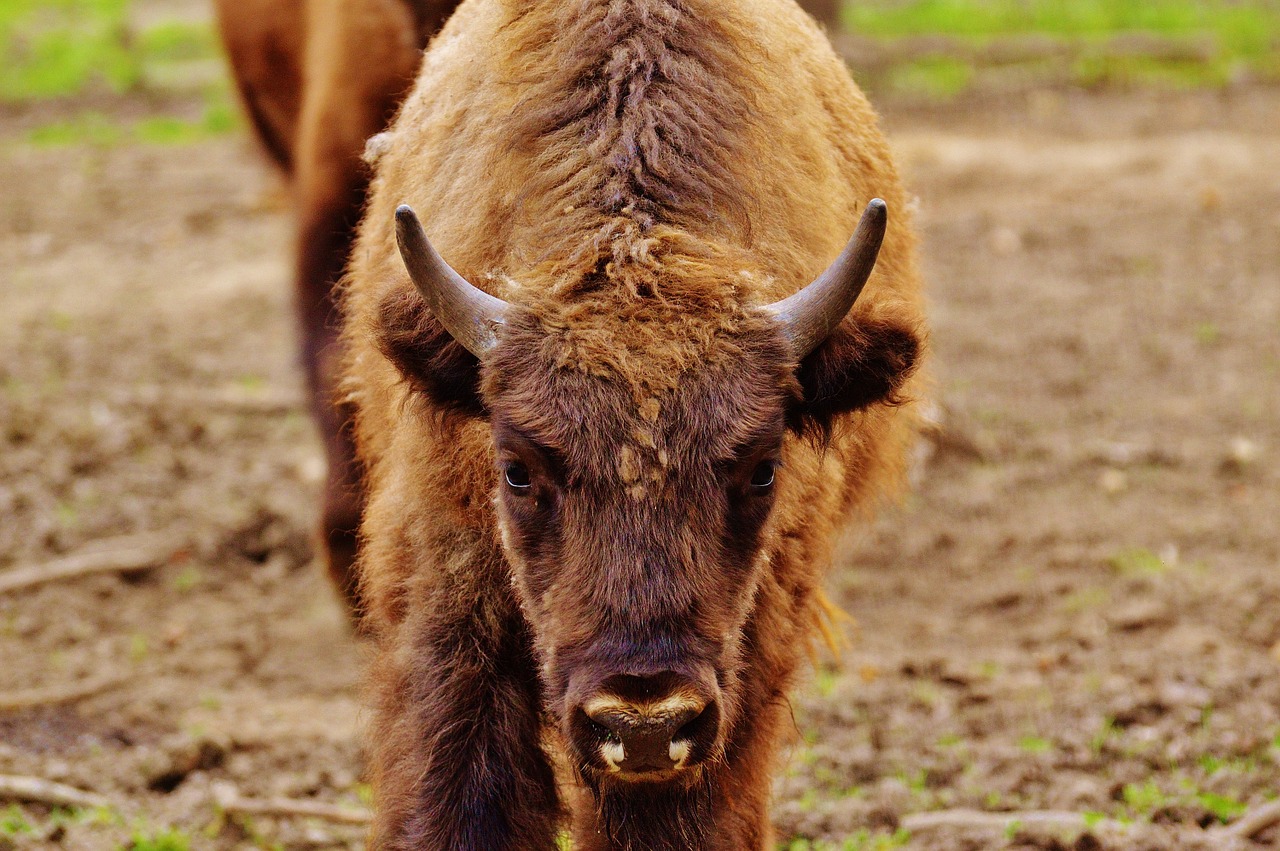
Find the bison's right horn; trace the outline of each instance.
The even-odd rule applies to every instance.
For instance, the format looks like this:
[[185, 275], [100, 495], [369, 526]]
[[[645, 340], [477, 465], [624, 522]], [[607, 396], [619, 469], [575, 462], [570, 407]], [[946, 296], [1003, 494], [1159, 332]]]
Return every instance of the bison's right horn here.
[[400, 253], [411, 279], [435, 316], [454, 339], [478, 358], [482, 358], [496, 344], [495, 325], [502, 323], [508, 307], [506, 302], [487, 293], [472, 285], [448, 265], [430, 243], [414, 211], [406, 204], [396, 209], [396, 233]]
[[790, 342], [796, 358], [800, 361], [821, 345], [840, 323], [858, 298], [874, 267], [887, 227], [887, 207], [883, 200], [875, 198], [868, 203], [854, 234], [840, 255], [818, 278], [791, 296], [767, 306], [765, 310], [773, 314]]

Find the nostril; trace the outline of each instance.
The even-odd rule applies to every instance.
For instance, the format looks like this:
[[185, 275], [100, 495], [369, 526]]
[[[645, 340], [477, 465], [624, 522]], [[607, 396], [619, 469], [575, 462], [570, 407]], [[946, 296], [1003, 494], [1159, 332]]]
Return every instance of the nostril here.
[[697, 718], [701, 717], [704, 707], [687, 707], [672, 713], [665, 717], [658, 719], [664, 729], [672, 738], [677, 738], [686, 728], [695, 724]]
[[690, 717], [682, 723], [672, 736], [673, 741], [708, 742], [716, 737], [719, 720], [719, 713], [717, 705], [713, 702], [706, 705], [695, 714]]
[[583, 710], [582, 715], [589, 729], [601, 740], [618, 742], [622, 742], [623, 724], [622, 718], [613, 713], [602, 713], [592, 714]]
[[706, 714], [703, 710], [699, 710], [696, 714], [692, 714], [679, 725], [672, 737], [674, 739], [689, 739], [695, 737], [700, 730], [701, 726], [699, 722]]

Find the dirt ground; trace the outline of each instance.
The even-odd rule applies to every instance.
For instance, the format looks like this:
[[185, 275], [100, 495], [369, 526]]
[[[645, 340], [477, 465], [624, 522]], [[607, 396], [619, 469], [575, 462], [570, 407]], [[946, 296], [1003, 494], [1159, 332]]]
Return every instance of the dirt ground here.
[[[938, 431], [924, 447], [915, 494], [853, 541], [830, 579], [834, 597], [857, 621], [839, 665], [827, 659], [794, 701], [797, 741], [779, 772], [776, 818], [780, 842], [802, 837], [847, 849], [1224, 849], [1236, 846], [1217, 826], [1280, 794], [1280, 124], [1280, 89], [1243, 85], [1221, 93], [1049, 92], [965, 99], [943, 106], [880, 103], [918, 204], [931, 295]], [[55, 818], [37, 803], [0, 811], [0, 847], [112, 849], [176, 826], [195, 848], [359, 848], [362, 829], [318, 820], [225, 815], [215, 803], [233, 794], [360, 804], [360, 649], [312, 556], [309, 538], [323, 462], [301, 399], [289, 305], [289, 215], [248, 140], [232, 137], [181, 147], [38, 148], [6, 141], [0, 175], [0, 579], [146, 531], [161, 563], [152, 570], [65, 580], [0, 595], [0, 774], [37, 776], [101, 794], [117, 808]], [[1022, 813], [1006, 825], [957, 824], [969, 809]], [[1087, 828], [1039, 823], [1031, 810], [1082, 812]], [[1238, 847], [1280, 847], [1274, 825]], [[939, 826], [918, 820], [927, 811], [947, 813]], [[45, 691], [85, 686], [80, 698]]]

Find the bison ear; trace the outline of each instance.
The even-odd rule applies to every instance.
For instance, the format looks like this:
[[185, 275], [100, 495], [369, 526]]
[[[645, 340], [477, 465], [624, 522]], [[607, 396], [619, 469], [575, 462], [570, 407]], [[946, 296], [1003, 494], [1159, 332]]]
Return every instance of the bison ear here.
[[478, 359], [452, 337], [432, 314], [424, 301], [415, 291], [402, 290], [390, 293], [384, 300], [379, 311], [376, 332], [376, 341], [380, 350], [398, 369], [414, 390], [427, 396], [435, 407], [477, 417], [485, 416], [486, 412], [479, 393], [479, 378], [480, 368]]
[[829, 435], [834, 419], [839, 415], [880, 403], [897, 404], [903, 402], [897, 393], [914, 372], [923, 347], [921, 336], [914, 325], [900, 319], [863, 317], [854, 322], [843, 322], [811, 353], [802, 361], [796, 373], [803, 397], [792, 411], [789, 424], [796, 432]]

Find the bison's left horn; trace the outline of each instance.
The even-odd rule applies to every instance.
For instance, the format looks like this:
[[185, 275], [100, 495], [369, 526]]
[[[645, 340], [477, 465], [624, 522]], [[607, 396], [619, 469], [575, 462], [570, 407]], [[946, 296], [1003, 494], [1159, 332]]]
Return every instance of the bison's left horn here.
[[430, 243], [414, 211], [406, 204], [396, 209], [396, 233], [400, 253], [411, 279], [435, 316], [454, 339], [478, 358], [482, 358], [496, 343], [494, 326], [502, 322], [508, 307], [506, 302], [487, 293], [472, 285], [448, 265]]
[[815, 280], [798, 292], [765, 308], [777, 318], [798, 359], [803, 359], [820, 345], [836, 328], [851, 308], [860, 294], [874, 267], [885, 233], [887, 222], [887, 205], [877, 197], [869, 202], [854, 234], [836, 260]]

